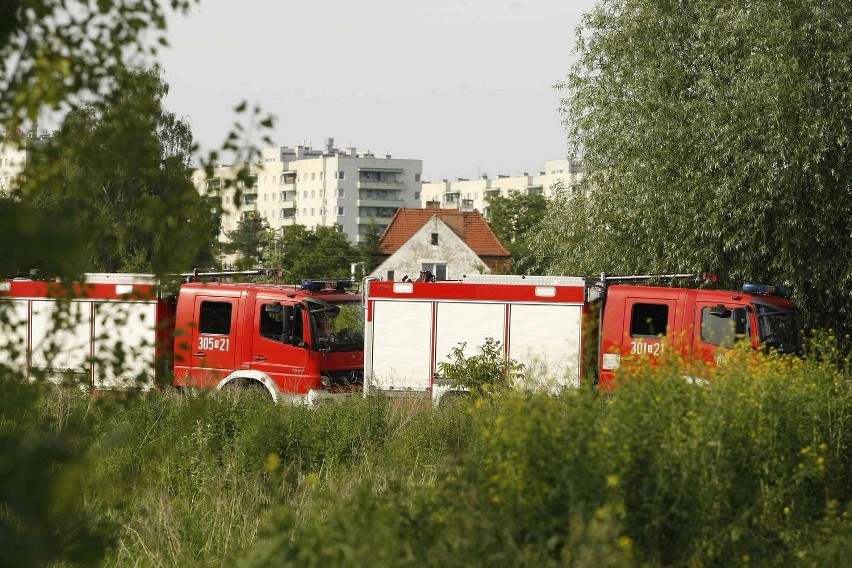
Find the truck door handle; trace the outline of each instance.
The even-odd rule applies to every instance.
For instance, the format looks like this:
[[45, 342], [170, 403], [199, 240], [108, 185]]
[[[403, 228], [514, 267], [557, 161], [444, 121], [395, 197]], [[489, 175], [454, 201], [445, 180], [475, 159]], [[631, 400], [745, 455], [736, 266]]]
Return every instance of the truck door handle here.
[[200, 357], [204, 357], [205, 355], [205, 353], [203, 352], [197, 352], [192, 354], [194, 355], [192, 356]]
[[261, 355], [256, 355], [258, 356], [254, 356], [253, 359], [259, 361], [264, 361], [267, 359], [266, 357]]

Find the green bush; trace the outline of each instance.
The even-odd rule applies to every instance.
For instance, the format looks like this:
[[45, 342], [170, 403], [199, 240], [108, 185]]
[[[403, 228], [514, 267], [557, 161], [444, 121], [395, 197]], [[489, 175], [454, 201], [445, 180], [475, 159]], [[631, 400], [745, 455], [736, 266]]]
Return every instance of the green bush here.
[[66, 562], [114, 566], [236, 563], [244, 565], [507, 566], [838, 566], [848, 557], [852, 498], [852, 368], [830, 339], [814, 342], [806, 359], [764, 356], [748, 351], [729, 352], [726, 365], [710, 371], [706, 382], [688, 381], [677, 361], [621, 370], [615, 395], [603, 399], [586, 389], [550, 396], [506, 388], [436, 407], [409, 399], [358, 397], [312, 407], [277, 405], [245, 393], [152, 393], [124, 398], [92, 397], [73, 390], [44, 388], [13, 381], [2, 383], [3, 500], [0, 509], [3, 563]]

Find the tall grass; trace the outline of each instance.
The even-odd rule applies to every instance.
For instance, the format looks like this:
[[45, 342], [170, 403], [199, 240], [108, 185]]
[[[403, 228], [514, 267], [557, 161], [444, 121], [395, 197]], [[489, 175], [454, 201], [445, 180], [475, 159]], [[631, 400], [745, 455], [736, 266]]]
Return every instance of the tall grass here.
[[[673, 361], [623, 372], [616, 395], [604, 399], [589, 391], [568, 391], [556, 396], [504, 390], [434, 408], [414, 399], [354, 398], [313, 408], [272, 404], [252, 395], [155, 393], [118, 400], [3, 381], [2, 430], [4, 479], [0, 530], [24, 547], [27, 557], [0, 546], [6, 560], [24, 558], [30, 564], [57, 561], [112, 566], [236, 565], [251, 566], [640, 566], [841, 566], [852, 555], [852, 388], [848, 362], [825, 341], [805, 359], [766, 357], [735, 351], [704, 385], [684, 380], [682, 367]], [[27, 487], [25, 479], [43, 489], [42, 495], [16, 498], [9, 493]]]

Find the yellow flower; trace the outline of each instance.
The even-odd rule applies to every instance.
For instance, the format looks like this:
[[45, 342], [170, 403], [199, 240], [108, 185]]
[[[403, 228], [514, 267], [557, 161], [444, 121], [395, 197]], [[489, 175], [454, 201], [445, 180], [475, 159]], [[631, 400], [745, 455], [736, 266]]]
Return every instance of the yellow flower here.
[[265, 465], [267, 472], [271, 473], [277, 471], [280, 467], [280, 460], [277, 454], [271, 453], [266, 456]]

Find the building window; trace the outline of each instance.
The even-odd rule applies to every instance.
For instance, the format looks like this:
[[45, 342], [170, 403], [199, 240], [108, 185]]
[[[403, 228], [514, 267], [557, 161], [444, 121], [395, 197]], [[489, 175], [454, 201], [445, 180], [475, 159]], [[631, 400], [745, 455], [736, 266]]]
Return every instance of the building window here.
[[311, 190], [311, 198], [315, 198], [316, 194], [316, 191], [315, 190]]
[[416, 200], [420, 200], [421, 194], [421, 192], [419, 191], [415, 191], [414, 194], [414, 199]]
[[424, 271], [431, 272], [434, 276], [437, 281], [445, 281], [447, 278], [447, 265], [444, 263], [423, 263], [421, 266], [421, 270]]
[[320, 172], [319, 175], [319, 180], [322, 181], [324, 180], [324, 172]]
[[421, 182], [421, 173], [415, 173], [414, 177], [414, 181], [417, 182]]
[[303, 190], [303, 198], [306, 199], [307, 197], [307, 191], [305, 190]]
[[345, 172], [343, 171], [337, 171], [336, 170], [334, 179], [338, 180], [342, 180], [345, 179]]
[[438, 241], [438, 233], [431, 233], [431, 244], [436, 246], [439, 244]]
[[344, 197], [344, 188], [338, 188], [337, 191], [339, 199]]
[[311, 179], [313, 182], [316, 178], [316, 174], [317, 173], [313, 172], [311, 174]]
[[342, 207], [337, 207], [337, 216], [344, 216], [344, 207], [340, 206]]

